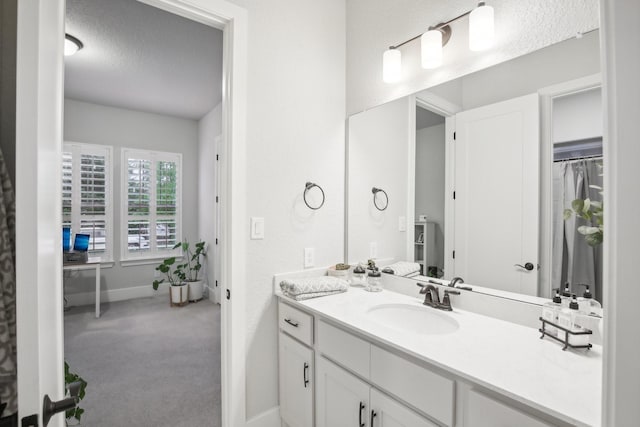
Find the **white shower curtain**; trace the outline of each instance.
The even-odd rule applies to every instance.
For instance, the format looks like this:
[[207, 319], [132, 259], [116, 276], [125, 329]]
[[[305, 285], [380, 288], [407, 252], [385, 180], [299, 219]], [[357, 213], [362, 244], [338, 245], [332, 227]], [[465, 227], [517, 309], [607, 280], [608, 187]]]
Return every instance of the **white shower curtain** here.
[[593, 248], [587, 244], [583, 235], [577, 232], [578, 227], [587, 223], [574, 215], [566, 222], [563, 218], [564, 210], [570, 208], [573, 200], [589, 198], [596, 201], [603, 201], [598, 189], [590, 188], [591, 184], [602, 187], [601, 158], [590, 159], [572, 160], [557, 162], [553, 164], [553, 248], [552, 283], [554, 288], [562, 288], [567, 281], [571, 286], [571, 292], [581, 296], [584, 290], [579, 284], [589, 284], [592, 293], [598, 301], [602, 301], [602, 245]]

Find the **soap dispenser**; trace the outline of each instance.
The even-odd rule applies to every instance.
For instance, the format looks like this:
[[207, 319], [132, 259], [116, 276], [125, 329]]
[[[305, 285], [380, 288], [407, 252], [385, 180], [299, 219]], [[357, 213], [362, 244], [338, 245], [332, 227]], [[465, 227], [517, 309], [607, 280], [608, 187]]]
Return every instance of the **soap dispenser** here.
[[555, 295], [552, 301], [548, 302], [543, 305], [542, 314], [543, 319], [547, 321], [553, 323], [551, 324], [545, 324], [545, 331], [556, 336], [558, 329], [552, 325], [557, 324], [558, 320], [558, 315], [562, 307], [562, 300], [560, 294], [559, 289], [555, 289]]
[[351, 285], [354, 286], [365, 286], [367, 283], [367, 274], [365, 268], [361, 265], [357, 265], [354, 269], [352, 273], [352, 280]]
[[602, 316], [602, 306], [597, 300], [593, 299], [593, 296], [590, 291], [590, 286], [585, 284], [577, 286], [584, 286], [585, 290], [582, 297], [577, 299], [580, 307], [579, 310], [584, 313], [588, 315], [598, 316]]
[[365, 290], [371, 292], [378, 292], [382, 291], [382, 280], [380, 271], [376, 268], [368, 272], [367, 286], [366, 284]]
[[562, 294], [561, 293], [562, 304], [564, 307], [568, 307], [571, 301], [571, 296], [570, 283], [566, 282], [564, 286], [564, 288]]

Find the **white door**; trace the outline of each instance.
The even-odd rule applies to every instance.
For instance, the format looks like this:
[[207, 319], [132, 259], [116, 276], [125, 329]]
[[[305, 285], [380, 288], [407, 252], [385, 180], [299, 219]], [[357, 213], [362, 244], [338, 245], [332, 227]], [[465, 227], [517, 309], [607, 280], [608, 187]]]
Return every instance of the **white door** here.
[[290, 427], [313, 427], [313, 389], [314, 385], [313, 376], [314, 369], [313, 362], [313, 350], [298, 342], [280, 331], [279, 336], [279, 374], [280, 412], [282, 420]]
[[[18, 2], [18, 15], [16, 135], [16, 227], [17, 322], [18, 388], [19, 419], [35, 415], [39, 426], [43, 426], [42, 417], [43, 397], [47, 393], [54, 401], [64, 398], [63, 357], [62, 243], [61, 238], [61, 163], [62, 145], [64, 0], [31, 0]], [[50, 421], [49, 426], [63, 426], [64, 415], [57, 415]], [[23, 426], [37, 425], [33, 422], [22, 422]]]
[[369, 401], [369, 385], [320, 356], [317, 361], [316, 377], [317, 385], [316, 394], [317, 427], [350, 427], [367, 425], [370, 410]]
[[456, 115], [455, 163], [454, 240], [455, 260], [454, 275], [463, 277], [465, 281], [498, 289], [533, 295], [537, 294], [538, 271], [539, 131], [538, 94], [534, 94], [462, 112]]
[[408, 408], [404, 406], [375, 389], [371, 389], [370, 398], [371, 408], [370, 415], [372, 419], [369, 427], [437, 427], [437, 425], [420, 416]]

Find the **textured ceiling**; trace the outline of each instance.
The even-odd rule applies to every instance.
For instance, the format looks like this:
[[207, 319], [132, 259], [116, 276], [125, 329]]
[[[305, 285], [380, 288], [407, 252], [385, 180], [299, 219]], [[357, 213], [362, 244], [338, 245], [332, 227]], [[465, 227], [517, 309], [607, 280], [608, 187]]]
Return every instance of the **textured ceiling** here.
[[218, 30], [141, 3], [135, 0], [67, 0], [66, 21], [66, 32], [80, 39], [85, 47], [75, 55], [65, 58], [65, 97], [105, 105], [199, 120], [222, 100], [222, 32]]

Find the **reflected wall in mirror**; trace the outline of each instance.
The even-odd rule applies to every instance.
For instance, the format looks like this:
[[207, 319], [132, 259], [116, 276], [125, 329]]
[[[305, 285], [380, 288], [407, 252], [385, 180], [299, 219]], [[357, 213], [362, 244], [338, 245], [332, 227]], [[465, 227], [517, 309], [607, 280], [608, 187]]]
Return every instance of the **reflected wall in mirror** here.
[[[459, 275], [468, 283], [483, 287], [533, 296], [550, 297], [554, 289], [569, 281], [572, 293], [582, 295], [586, 283], [599, 301], [602, 294], [601, 245], [590, 246], [584, 232], [597, 233], [601, 195], [602, 133], [598, 31], [574, 38], [349, 117], [348, 141], [347, 262], [353, 264], [373, 257], [385, 262], [410, 260], [419, 263], [421, 275], [449, 279]], [[390, 207], [384, 212], [376, 211], [370, 200], [371, 186], [388, 189]], [[591, 221], [564, 210], [579, 206], [573, 200], [587, 200]]]

